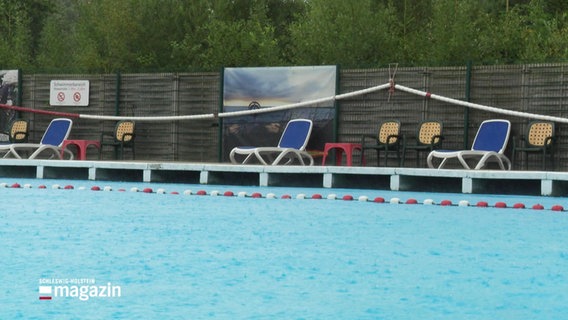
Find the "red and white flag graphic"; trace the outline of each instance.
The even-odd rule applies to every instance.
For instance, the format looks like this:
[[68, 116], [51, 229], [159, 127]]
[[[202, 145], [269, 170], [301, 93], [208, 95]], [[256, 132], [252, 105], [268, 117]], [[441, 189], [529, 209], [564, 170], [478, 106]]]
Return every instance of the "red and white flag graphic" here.
[[39, 286], [39, 299], [42, 300], [51, 300], [52, 298], [52, 287], [50, 286]]

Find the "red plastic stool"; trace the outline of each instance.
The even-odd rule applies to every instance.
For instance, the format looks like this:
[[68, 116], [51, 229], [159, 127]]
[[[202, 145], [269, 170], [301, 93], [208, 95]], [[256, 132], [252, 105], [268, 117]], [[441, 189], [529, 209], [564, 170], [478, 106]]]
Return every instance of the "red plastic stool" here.
[[[336, 165], [341, 165], [343, 153], [345, 153], [346, 157], [346, 166], [352, 166], [352, 156], [354, 150], [362, 150], [361, 144], [357, 143], [326, 143], [325, 145], [323, 157], [322, 161], [322, 165], [325, 165], [326, 161], [329, 151], [333, 149], [337, 149], [336, 152]], [[362, 159], [363, 164], [365, 159]]]
[[100, 150], [101, 145], [99, 141], [95, 140], [64, 140], [63, 144], [61, 148], [61, 159], [63, 159], [64, 154], [64, 150], [70, 145], [75, 145], [77, 149], [77, 153], [78, 155], [77, 159], [80, 160], [86, 160], [86, 156], [87, 148], [91, 145]]

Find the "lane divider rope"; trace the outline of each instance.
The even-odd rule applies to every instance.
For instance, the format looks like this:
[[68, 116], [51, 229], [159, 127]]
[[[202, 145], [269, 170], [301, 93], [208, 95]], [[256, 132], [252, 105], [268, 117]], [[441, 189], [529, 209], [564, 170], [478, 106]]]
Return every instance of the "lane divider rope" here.
[[[187, 189], [182, 192], [183, 195], [236, 197], [241, 198], [268, 199], [329, 200], [356, 201], [360, 202], [385, 203], [396, 205], [406, 204], [407, 205], [427, 205], [469, 207], [487, 208], [491, 207], [496, 208], [501, 208], [543, 210], [547, 209], [542, 204], [538, 203], [530, 207], [522, 203], [515, 203], [510, 206], [501, 200], [492, 205], [485, 201], [479, 201], [473, 204], [466, 200], [461, 200], [456, 203], [446, 199], [437, 202], [430, 198], [428, 198], [420, 202], [416, 199], [410, 198], [404, 201], [397, 197], [388, 199], [378, 196], [373, 198], [363, 195], [356, 198], [352, 195], [348, 194], [341, 196], [331, 193], [326, 196], [316, 193], [310, 196], [303, 193], [298, 193], [295, 197], [289, 194], [284, 194], [279, 197], [273, 193], [268, 193], [265, 195], [259, 192], [254, 192], [248, 193], [244, 191], [236, 193], [230, 190], [222, 192], [215, 190], [208, 192], [202, 189], [194, 191]], [[108, 192], [114, 191], [123, 192], [127, 191], [125, 188], [114, 189], [110, 186], [101, 187], [96, 185], [89, 188], [83, 186], [76, 188], [72, 185], [68, 185], [62, 186], [58, 184], [53, 184], [50, 189], [73, 190], [86, 190]], [[133, 187], [128, 191], [153, 194], [163, 194], [180, 195], [180, 192], [174, 191], [169, 192], [163, 188], [159, 188], [155, 190], [149, 187], [141, 188]], [[18, 183], [9, 184], [7, 183], [0, 183], [0, 188], [25, 189], [30, 189], [34, 187], [30, 184], [21, 185]], [[548, 210], [562, 212], [567, 211], [562, 205], [556, 204], [551, 206]], [[47, 189], [48, 187], [42, 184], [35, 187], [38, 189]]]

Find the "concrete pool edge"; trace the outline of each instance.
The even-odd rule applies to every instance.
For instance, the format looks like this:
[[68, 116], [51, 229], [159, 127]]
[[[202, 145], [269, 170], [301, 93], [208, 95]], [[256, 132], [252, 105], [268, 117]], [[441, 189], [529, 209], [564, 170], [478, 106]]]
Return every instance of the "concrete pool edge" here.
[[13, 178], [61, 179], [107, 181], [156, 182], [214, 185], [283, 186], [287, 187], [346, 188], [403, 191], [422, 191], [475, 194], [491, 194], [495, 193], [523, 195], [554, 196], [562, 196], [568, 194], [568, 173], [561, 172], [442, 169], [373, 167], [311, 166], [272, 166], [207, 163], [120, 161], [76, 161], [0, 159], [0, 177]]

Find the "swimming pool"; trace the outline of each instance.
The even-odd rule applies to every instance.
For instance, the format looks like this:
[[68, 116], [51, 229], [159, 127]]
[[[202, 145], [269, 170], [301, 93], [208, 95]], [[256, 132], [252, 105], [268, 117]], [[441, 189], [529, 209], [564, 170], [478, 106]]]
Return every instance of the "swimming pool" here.
[[[491, 205], [503, 200], [509, 205], [523, 202], [528, 207], [540, 202], [546, 209], [565, 200], [559, 198], [417, 193], [361, 190], [276, 188], [152, 184], [6, 179], [6, 185], [20, 183], [21, 188], [0, 188], [3, 209], [0, 213], [0, 234], [3, 244], [0, 256], [3, 268], [0, 318], [5, 319], [129, 319], [134, 318], [203, 319], [381, 319], [438, 318], [459, 319], [556, 319], [564, 317], [568, 309], [568, 266], [567, 213], [545, 210], [495, 208]], [[491, 207], [389, 204], [392, 198], [422, 200], [431, 198], [435, 204], [447, 198], [455, 204], [466, 198], [471, 204], [486, 200]], [[326, 200], [332, 192], [341, 200], [343, 195], [383, 197], [387, 202]], [[101, 287], [116, 288], [114, 296], [96, 297], [88, 294], [101, 292]], [[210, 196], [214, 190], [222, 194], [228, 190], [234, 191], [234, 197]], [[208, 196], [186, 195], [185, 190], [206, 191]], [[322, 194], [322, 200], [296, 199], [315, 194]], [[131, 192], [132, 188], [152, 188], [153, 193]], [[73, 184], [73, 190], [52, 189], [56, 184], [62, 187]], [[89, 191], [95, 185], [112, 192]], [[81, 299], [81, 286], [92, 290]], [[261, 199], [249, 197], [253, 192], [260, 192]], [[248, 197], [238, 197], [240, 191], [247, 193]], [[282, 195], [291, 195], [291, 200], [281, 199]], [[267, 200], [269, 192], [277, 196]]]

